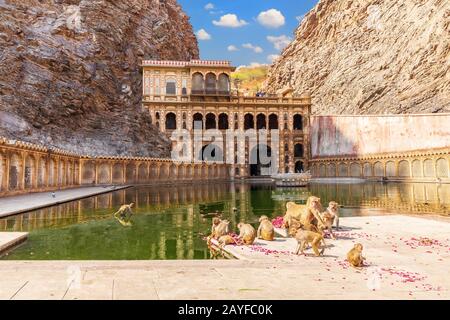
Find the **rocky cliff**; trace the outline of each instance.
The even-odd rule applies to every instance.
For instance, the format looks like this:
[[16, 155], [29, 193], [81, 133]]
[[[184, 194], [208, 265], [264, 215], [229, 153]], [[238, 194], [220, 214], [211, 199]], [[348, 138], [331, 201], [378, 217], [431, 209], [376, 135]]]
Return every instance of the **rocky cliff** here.
[[188, 18], [175, 0], [0, 0], [0, 135], [22, 140], [58, 147], [85, 154], [125, 155], [165, 157], [169, 155], [169, 141], [149, 124], [149, 116], [141, 110], [142, 91], [141, 86], [140, 61], [146, 58], [187, 60], [198, 57], [197, 42]]
[[284, 51], [280, 59], [274, 64], [269, 72], [266, 91], [275, 91], [291, 85], [297, 93], [310, 92], [313, 98], [313, 112], [320, 114], [343, 114], [450, 112], [450, 0], [320, 0], [316, 7], [305, 16], [295, 34], [295, 39]]

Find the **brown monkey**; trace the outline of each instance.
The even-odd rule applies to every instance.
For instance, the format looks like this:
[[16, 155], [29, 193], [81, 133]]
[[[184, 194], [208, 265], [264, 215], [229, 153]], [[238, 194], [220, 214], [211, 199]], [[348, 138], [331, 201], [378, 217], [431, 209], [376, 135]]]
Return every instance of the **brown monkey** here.
[[219, 245], [223, 247], [223, 246], [231, 244], [235, 244], [236, 243], [233, 237], [229, 235], [223, 235], [225, 236], [221, 236], [218, 240]]
[[333, 201], [332, 201], [328, 203], [330, 204], [329, 205], [327, 209], [324, 213], [324, 214], [326, 213], [331, 217], [333, 218], [332, 225], [335, 223], [336, 223], [336, 230], [339, 230], [339, 205], [337, 202]]
[[221, 219], [217, 217], [213, 218], [212, 221], [211, 234], [214, 235], [215, 229], [220, 223], [221, 221]]
[[274, 228], [272, 223], [267, 216], [263, 215], [264, 216], [261, 216], [259, 220], [260, 224], [258, 229], [257, 232], [257, 238], [269, 241], [273, 241], [274, 239]]
[[308, 198], [306, 205], [298, 205], [292, 202], [288, 202], [286, 205], [287, 210], [285, 215], [283, 219], [285, 228], [289, 228], [290, 223], [292, 223], [292, 219], [298, 220], [303, 225], [314, 224], [316, 227], [319, 223], [325, 225], [322, 219], [320, 216], [320, 212], [322, 212], [323, 208], [320, 202], [320, 198], [313, 196]]
[[244, 244], [247, 245], [251, 245], [253, 244], [256, 237], [256, 231], [252, 225], [243, 223], [238, 223], [238, 228], [240, 232], [238, 239], [242, 239]]
[[348, 252], [347, 257], [347, 261], [354, 267], [362, 267], [365, 259], [362, 255], [363, 246], [360, 243], [356, 243], [353, 248]]
[[[305, 230], [299, 229], [296, 234], [295, 237], [298, 243], [295, 254], [296, 253], [298, 256], [299, 252], [304, 255], [304, 249], [305, 251], [307, 245], [310, 243], [315, 254], [315, 256], [319, 256], [324, 254], [325, 247], [321, 248], [321, 242], [325, 244], [323, 236], [319, 233], [314, 232]], [[320, 252], [319, 249], [323, 249]]]
[[321, 214], [321, 217], [323, 221], [323, 224], [319, 223], [319, 228], [321, 231], [328, 230], [328, 231], [333, 239], [337, 239], [333, 233], [332, 228], [334, 224], [335, 220], [337, 224], [337, 229], [339, 225], [339, 220], [338, 203], [337, 203], [333, 201], [331, 202], [330, 202], [328, 207], [326, 211]]
[[218, 239], [222, 236], [229, 234], [229, 223], [231, 223], [227, 220], [221, 220], [219, 224], [215, 227], [211, 238]]
[[127, 218], [129, 219], [132, 215], [133, 213], [131, 209], [134, 205], [134, 203], [132, 203], [128, 205], [122, 205], [116, 213], [114, 213], [114, 217], [116, 217], [117, 218], [120, 214], [120, 218]]
[[297, 220], [293, 219], [291, 219], [291, 222], [288, 231], [288, 235], [292, 237], [294, 237], [298, 230], [302, 228], [302, 224]]
[[286, 203], [286, 212], [284, 217], [283, 218], [283, 225], [286, 229], [290, 227], [290, 223], [294, 220], [300, 221], [302, 211], [305, 206], [304, 205], [300, 205], [293, 202], [290, 202]]

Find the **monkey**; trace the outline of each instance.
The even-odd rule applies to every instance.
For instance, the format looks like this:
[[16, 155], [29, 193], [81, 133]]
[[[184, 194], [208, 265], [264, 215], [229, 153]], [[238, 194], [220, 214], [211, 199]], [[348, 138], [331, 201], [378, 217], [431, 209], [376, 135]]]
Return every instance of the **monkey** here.
[[134, 205], [134, 203], [132, 203], [128, 205], [122, 205], [116, 213], [114, 213], [114, 217], [121, 225], [126, 227], [131, 226], [132, 226], [131, 218], [133, 214], [133, 213], [131, 209]]
[[240, 232], [238, 239], [242, 239], [244, 244], [247, 245], [251, 245], [253, 244], [256, 237], [256, 231], [253, 226], [241, 222], [241, 223], [238, 224], [238, 228]]
[[303, 205], [299, 205], [293, 202], [289, 202], [287, 203], [286, 204], [286, 213], [284, 217], [283, 218], [283, 225], [285, 228], [289, 228], [292, 221], [292, 219], [294, 219], [300, 222], [302, 210], [305, 206]]
[[288, 234], [290, 237], [294, 237], [298, 230], [302, 228], [302, 224], [297, 220], [295, 219], [291, 219], [291, 222], [288, 230]]
[[[310, 243], [314, 252], [315, 256], [319, 256], [324, 254], [325, 249], [325, 245], [324, 238], [323, 237], [320, 233], [299, 229], [295, 235], [295, 239], [297, 240], [298, 244], [295, 252], [298, 256], [299, 252], [304, 255], [304, 249], [305, 251], [307, 245]], [[321, 247], [321, 242], [323, 242], [324, 243], [324, 247], [322, 248]], [[321, 248], [323, 250], [319, 251], [320, 247]]]
[[222, 220], [220, 218], [216, 217], [212, 219], [211, 235], [214, 235], [215, 230], [218, 225], [219, 225]]
[[339, 220], [338, 203], [331, 201], [326, 211], [320, 214], [323, 221], [323, 224], [319, 223], [319, 228], [322, 232], [326, 229], [330, 234], [333, 239], [337, 239], [333, 233], [332, 228], [335, 221], [336, 221], [337, 225], [337, 230], [339, 226]]
[[116, 213], [114, 213], [114, 217], [116, 217], [121, 216], [119, 217], [123, 219], [125, 218], [130, 219], [133, 214], [132, 210], [131, 209], [134, 205], [134, 203], [132, 203], [128, 205], [122, 205]]
[[221, 236], [218, 240], [219, 245], [222, 247], [223, 247], [230, 244], [236, 244], [236, 243], [233, 237], [229, 235], [223, 235], [225, 236]]
[[306, 205], [298, 205], [292, 202], [287, 202], [286, 207], [287, 211], [283, 219], [283, 223], [285, 228], [289, 228], [289, 224], [292, 223], [292, 219], [298, 220], [303, 225], [312, 224], [316, 226], [319, 224], [325, 225], [320, 215], [323, 210], [322, 206], [320, 202], [320, 198], [312, 196], [308, 198]]
[[328, 203], [330, 204], [329, 205], [326, 211], [331, 217], [333, 217], [332, 225], [333, 225], [335, 221], [336, 225], [336, 230], [339, 230], [339, 205], [337, 202], [333, 201], [332, 201]]
[[362, 255], [363, 246], [359, 243], [356, 243], [353, 248], [348, 252], [347, 257], [347, 261], [354, 267], [362, 267], [365, 259]]
[[216, 240], [225, 235], [229, 234], [229, 223], [231, 223], [227, 220], [221, 220], [219, 224], [215, 227], [212, 236], [211, 234], [212, 238], [216, 239]]
[[260, 224], [258, 229], [257, 232], [257, 238], [269, 241], [273, 241], [274, 239], [274, 228], [272, 223], [267, 216], [263, 215], [264, 216], [261, 216], [259, 220]]

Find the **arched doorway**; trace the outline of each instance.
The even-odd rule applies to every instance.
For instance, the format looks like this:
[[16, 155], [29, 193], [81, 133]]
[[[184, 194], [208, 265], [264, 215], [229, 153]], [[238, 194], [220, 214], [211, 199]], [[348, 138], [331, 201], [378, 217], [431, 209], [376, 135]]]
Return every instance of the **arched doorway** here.
[[203, 127], [203, 115], [200, 113], [195, 113], [193, 117], [193, 128], [196, 129], [202, 129]]
[[266, 116], [263, 114], [258, 114], [257, 117], [257, 130], [267, 129], [266, 128]]
[[245, 114], [244, 121], [244, 130], [253, 129], [254, 129], [254, 117], [253, 115], [248, 113], [249, 114]]
[[303, 130], [303, 120], [301, 115], [299, 114], [295, 114], [293, 120], [293, 129], [296, 130]]
[[296, 161], [295, 164], [295, 173], [300, 173], [304, 171], [304, 165], [302, 161]]
[[249, 161], [250, 161], [250, 176], [269, 176], [273, 173], [271, 172], [272, 156], [272, 152], [270, 147], [264, 144], [259, 144], [251, 150]]
[[206, 75], [205, 86], [206, 94], [216, 94], [217, 92], [217, 84], [216, 75], [213, 73], [209, 73]]
[[297, 158], [303, 158], [304, 156], [304, 149], [302, 144], [298, 143], [299, 144], [295, 144], [294, 149], [294, 157]]
[[200, 73], [194, 73], [192, 77], [192, 90], [191, 88], [192, 94], [203, 94], [204, 90], [204, 79], [202, 74]]
[[221, 113], [219, 116], [219, 129], [222, 130], [227, 130], [229, 127], [228, 119], [228, 115], [224, 113]]
[[278, 116], [275, 114], [270, 114], [269, 117], [269, 130], [277, 130], [278, 128]]
[[206, 130], [211, 129], [216, 129], [216, 117], [213, 113], [209, 113], [206, 115], [205, 124]]
[[223, 73], [219, 75], [218, 86], [218, 88], [219, 94], [224, 95], [229, 95], [230, 93], [230, 83], [229, 76], [226, 74]]
[[21, 173], [22, 167], [19, 156], [16, 154], [12, 154], [10, 159], [9, 174], [9, 189], [11, 190], [15, 190], [19, 188], [20, 186], [20, 180], [19, 180]]
[[176, 130], [176, 115], [173, 113], [171, 112], [166, 115], [166, 122], [165, 124], [166, 130]]

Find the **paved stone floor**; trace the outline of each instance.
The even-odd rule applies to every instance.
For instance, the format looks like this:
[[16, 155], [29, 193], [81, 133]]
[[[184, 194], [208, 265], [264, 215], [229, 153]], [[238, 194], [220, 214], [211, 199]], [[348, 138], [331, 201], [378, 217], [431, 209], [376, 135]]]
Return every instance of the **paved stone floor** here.
[[0, 232], [0, 253], [1, 253], [5, 250], [17, 244], [26, 240], [28, 236], [28, 232]]
[[[280, 240], [270, 244], [260, 241], [254, 248], [233, 248], [240, 251], [245, 260], [175, 261], [46, 261], [39, 262], [19, 261], [0, 261], [0, 299], [449, 299], [450, 278], [447, 273], [450, 268], [450, 222], [443, 220], [434, 220], [405, 216], [343, 217], [340, 224], [345, 228], [339, 233], [339, 240], [327, 239], [327, 249], [324, 257], [298, 256], [291, 255], [292, 240]], [[368, 266], [360, 270], [349, 267], [345, 261], [345, 254], [357, 241], [363, 244]], [[432, 240], [431, 245], [418, 241], [421, 236]]]
[[77, 188], [55, 191], [55, 198], [52, 197], [52, 192], [33, 193], [29, 194], [0, 198], [0, 217], [16, 214], [41, 208], [51, 206], [70, 201], [95, 195], [122, 189], [129, 186], [121, 186], [115, 187], [109, 186], [107, 187], [87, 187]]

